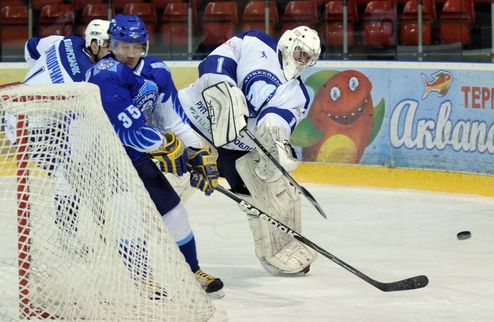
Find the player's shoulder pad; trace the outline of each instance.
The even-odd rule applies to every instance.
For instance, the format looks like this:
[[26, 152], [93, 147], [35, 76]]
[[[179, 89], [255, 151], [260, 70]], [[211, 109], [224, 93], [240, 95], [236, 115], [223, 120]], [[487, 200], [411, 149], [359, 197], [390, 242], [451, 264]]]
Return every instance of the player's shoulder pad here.
[[277, 42], [277, 40], [273, 37], [260, 30], [256, 29], [253, 29], [237, 36], [238, 37], [242, 39], [246, 37], [250, 37], [255, 38], [270, 47], [274, 50], [276, 50]]

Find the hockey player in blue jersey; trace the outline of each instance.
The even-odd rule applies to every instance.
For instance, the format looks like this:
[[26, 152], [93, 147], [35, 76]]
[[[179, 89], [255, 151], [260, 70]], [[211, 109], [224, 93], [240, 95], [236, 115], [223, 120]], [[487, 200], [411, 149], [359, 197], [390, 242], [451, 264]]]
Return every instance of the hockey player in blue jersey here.
[[[284, 32], [279, 41], [260, 31], [253, 30], [233, 37], [210, 53], [199, 65], [199, 80], [179, 92], [179, 99], [195, 130], [217, 148], [219, 175], [225, 177], [234, 192], [250, 195], [256, 205], [274, 217], [296, 230], [301, 232], [301, 204], [298, 192], [266, 156], [242, 130], [246, 127], [279, 162], [289, 172], [293, 171], [297, 164], [289, 144], [290, 134], [301, 119], [309, 105], [309, 95], [300, 77], [303, 71], [317, 62], [320, 52], [320, 40], [316, 32], [305, 25]], [[257, 217], [248, 216], [255, 243], [255, 252], [262, 265], [269, 273], [285, 275], [299, 275], [308, 271], [317, 254], [305, 245], [278, 231]], [[213, 110], [215, 115], [210, 115], [209, 110]]]
[[[87, 76], [88, 81], [97, 84], [100, 88], [103, 106], [115, 130], [165, 223], [194, 274], [206, 292], [221, 297], [223, 285], [221, 280], [206, 273], [200, 269], [196, 251], [195, 238], [187, 218], [187, 213], [176, 192], [156, 165], [155, 160], [159, 162], [164, 171], [181, 175], [188, 171], [187, 163], [202, 175], [193, 177], [191, 183], [208, 194], [216, 187], [218, 174], [215, 160], [208, 150], [200, 148], [200, 143], [191, 130], [192, 136], [187, 136], [187, 125], [176, 111], [182, 111], [177, 96], [177, 92], [165, 63], [159, 60], [146, 57], [148, 46], [148, 33], [142, 20], [135, 16], [116, 15], [110, 24], [109, 31], [112, 55], [101, 60], [89, 72]], [[175, 121], [164, 121], [166, 115], [166, 119]]]

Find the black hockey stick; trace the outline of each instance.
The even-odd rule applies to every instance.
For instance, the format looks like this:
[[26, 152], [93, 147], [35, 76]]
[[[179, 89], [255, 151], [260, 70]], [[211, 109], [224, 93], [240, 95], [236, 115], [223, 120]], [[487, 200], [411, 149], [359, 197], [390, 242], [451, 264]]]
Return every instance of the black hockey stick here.
[[336, 263], [358, 277], [382, 291], [387, 292], [410, 290], [422, 288], [428, 285], [428, 279], [426, 275], [421, 275], [394, 282], [384, 283], [375, 280], [348, 264], [292, 229], [246, 201], [227, 189], [218, 184], [216, 190], [237, 202], [240, 206], [248, 215], [258, 217], [264, 220], [277, 228], [282, 232], [293, 237], [304, 244]]
[[324, 218], [328, 218], [325, 213], [319, 204], [309, 191], [305, 188], [296, 182], [294, 178], [283, 168], [276, 158], [274, 158], [272, 154], [261, 144], [247, 128], [245, 128], [242, 130], [263, 152], [273, 163], [282, 173], [289, 181], [293, 185], [304, 195], [307, 199], [318, 211]]

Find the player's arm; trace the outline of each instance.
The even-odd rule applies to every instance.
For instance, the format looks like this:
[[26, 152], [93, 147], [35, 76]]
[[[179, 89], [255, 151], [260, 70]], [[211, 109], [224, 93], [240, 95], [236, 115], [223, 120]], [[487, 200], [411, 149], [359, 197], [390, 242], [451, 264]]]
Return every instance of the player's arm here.
[[97, 77], [90, 77], [89, 81], [99, 85], [103, 106], [114, 128], [116, 133], [123, 145], [144, 153], [150, 153], [153, 157], [159, 161], [165, 171], [175, 173], [181, 176], [186, 170], [186, 162], [187, 154], [185, 153], [183, 144], [173, 133], [169, 133], [162, 135], [159, 130], [147, 124], [145, 116], [133, 103], [133, 98], [142, 84], [142, 81], [133, 74], [128, 68], [124, 68], [120, 73], [119, 77], [111, 77], [114, 72], [110, 71], [99, 72]]

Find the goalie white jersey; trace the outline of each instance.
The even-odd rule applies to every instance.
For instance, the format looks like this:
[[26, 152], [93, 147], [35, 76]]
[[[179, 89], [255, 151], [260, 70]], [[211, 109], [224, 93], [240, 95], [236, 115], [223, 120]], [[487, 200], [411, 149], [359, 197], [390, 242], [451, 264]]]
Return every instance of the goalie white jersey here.
[[[284, 126], [287, 133], [291, 133], [300, 120], [305, 116], [305, 112], [309, 105], [310, 98], [300, 77], [289, 81], [285, 77], [276, 50], [277, 40], [258, 30], [254, 30], [233, 37], [213, 51], [199, 66], [199, 79], [188, 87], [179, 91], [179, 98], [193, 127], [211, 141], [211, 133], [208, 112], [201, 94], [203, 90], [219, 82], [224, 81], [241, 89], [245, 96], [249, 111], [249, 116], [247, 124], [248, 129], [252, 131], [262, 123], [264, 117], [271, 113], [276, 114]], [[249, 151], [254, 147], [254, 143], [247, 137], [239, 137], [232, 142], [221, 147], [229, 149]]]

